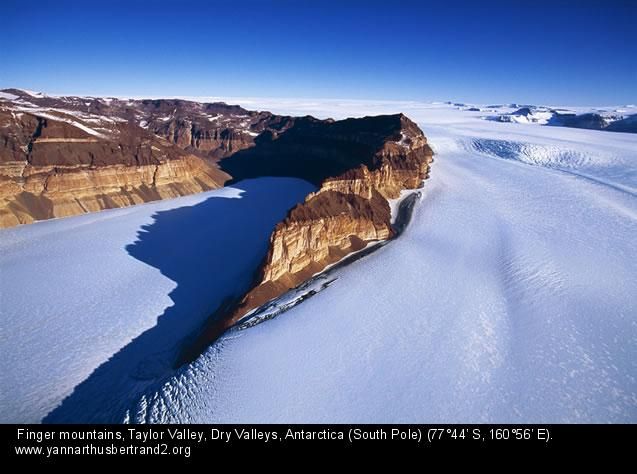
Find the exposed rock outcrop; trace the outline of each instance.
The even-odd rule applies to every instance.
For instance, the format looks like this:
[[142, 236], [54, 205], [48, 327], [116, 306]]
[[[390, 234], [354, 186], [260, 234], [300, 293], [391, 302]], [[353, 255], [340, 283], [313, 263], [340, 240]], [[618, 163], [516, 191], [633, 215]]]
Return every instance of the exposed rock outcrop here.
[[0, 227], [8, 227], [44, 219], [67, 216], [195, 193], [223, 186], [230, 176], [220, 170], [217, 163], [219, 159], [255, 145], [255, 137], [266, 130], [273, 134], [280, 133], [294, 122], [293, 118], [276, 116], [267, 112], [250, 112], [240, 107], [217, 103], [206, 104], [181, 100], [128, 100], [73, 97], [54, 97], [6, 88], [0, 95]]
[[361, 249], [372, 242], [389, 239], [393, 236], [388, 199], [399, 197], [401, 190], [418, 188], [428, 175], [432, 152], [421, 130], [403, 114], [330, 122], [306, 118], [297, 120], [293, 127], [279, 137], [271, 137], [243, 153], [239, 153], [221, 162], [222, 167], [238, 179], [245, 176], [266, 175], [296, 176], [318, 183], [319, 189], [290, 211], [286, 219], [277, 225], [270, 238], [269, 251], [259, 271], [252, 289], [238, 301], [224, 306], [213, 316], [194, 342], [185, 349], [179, 363], [191, 360], [228, 328], [259, 306], [293, 288], [350, 253]]
[[179, 100], [127, 100], [72, 97], [53, 98], [17, 90], [4, 90], [0, 97], [0, 227], [94, 211], [194, 193], [224, 185], [227, 181], [266, 176], [287, 176], [305, 179], [318, 188], [295, 207], [271, 234], [268, 253], [257, 272], [250, 291], [219, 309], [181, 355], [180, 362], [191, 360], [228, 328], [259, 306], [306, 281], [310, 276], [371, 243], [394, 237], [388, 199], [397, 198], [402, 190], [419, 188], [428, 174], [433, 154], [420, 128], [402, 114], [333, 121], [304, 117], [277, 116], [267, 112], [250, 112], [240, 107], [217, 103], [201, 103]]
[[[63, 217], [102, 210], [127, 206], [162, 199], [182, 196], [217, 188], [223, 183], [223, 174], [196, 157], [186, 156], [180, 159], [139, 166], [111, 165], [97, 168], [79, 165], [65, 167], [51, 166], [36, 167], [28, 164], [12, 166], [14, 179], [3, 179], [0, 183], [0, 227], [8, 227], [56, 217]], [[8, 166], [4, 167], [5, 177], [10, 175], [11, 171]]]
[[[392, 238], [391, 215], [387, 199], [399, 197], [400, 190], [418, 188], [428, 173], [432, 153], [423, 134], [416, 125], [403, 115], [364, 118], [331, 123], [319, 122], [313, 124], [311, 136], [318, 132], [325, 140], [325, 144], [318, 144], [315, 149], [305, 151], [303, 162], [312, 161], [323, 162], [327, 168], [341, 166], [350, 168], [337, 176], [321, 178], [321, 170], [310, 167], [299, 170], [298, 176], [311, 180], [321, 180], [319, 190], [307, 196], [305, 202], [294, 208], [283, 222], [278, 225], [271, 236], [269, 252], [257, 283], [230, 317], [230, 321], [235, 321], [246, 313], [285, 291], [298, 285], [309, 277], [353, 251], [359, 250], [370, 242]], [[358, 158], [348, 155], [351, 145], [356, 145]], [[282, 149], [276, 160], [287, 161], [286, 153]], [[296, 138], [301, 143], [306, 142], [306, 133], [301, 133]]]
[[7, 227], [55, 217], [62, 217], [195, 193], [220, 187], [229, 177], [212, 162], [185, 151], [163, 139], [125, 121], [106, 118], [103, 125], [80, 119], [70, 113], [48, 110], [16, 111], [2, 107], [0, 102], [0, 196], [0, 227]]

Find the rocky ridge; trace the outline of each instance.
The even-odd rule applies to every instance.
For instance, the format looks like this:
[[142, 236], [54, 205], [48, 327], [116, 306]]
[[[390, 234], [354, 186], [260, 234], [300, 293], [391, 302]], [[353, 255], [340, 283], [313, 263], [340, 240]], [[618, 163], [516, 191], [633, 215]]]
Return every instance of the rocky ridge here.
[[182, 100], [126, 100], [111, 98], [71, 97], [54, 97], [13, 89], [0, 90], [0, 227], [8, 227], [50, 218], [67, 216], [195, 193], [223, 186], [230, 177], [219, 169], [218, 160], [240, 150], [254, 146], [255, 138], [264, 131], [278, 134], [293, 122], [292, 118], [275, 116], [267, 112], [250, 112], [240, 107], [217, 103], [201, 103]]
[[[402, 190], [419, 188], [428, 176], [432, 152], [422, 131], [403, 114], [388, 116], [368, 117], [337, 122], [308, 120], [298, 123], [278, 139], [261, 144], [268, 159], [257, 158], [256, 147], [243, 155], [239, 154], [222, 161], [222, 167], [234, 176], [253, 175], [256, 162], [264, 175], [292, 175], [318, 183], [319, 189], [290, 211], [285, 220], [278, 224], [271, 235], [268, 253], [256, 276], [252, 289], [239, 299], [224, 305], [212, 316], [202, 331], [183, 351], [177, 364], [191, 360], [228, 328], [265, 303], [300, 285], [312, 276], [351, 253], [362, 249], [371, 243], [392, 238], [394, 233], [388, 199], [399, 197]], [[306, 143], [302, 159], [296, 154], [298, 144]], [[316, 166], [319, 161], [325, 170], [341, 169], [340, 173], [332, 175]], [[320, 144], [312, 139], [319, 134], [324, 138]], [[300, 160], [305, 166], [295, 166]]]
[[255, 275], [253, 284], [247, 293], [224, 303], [184, 348], [177, 364], [194, 358], [228, 328], [265, 303], [286, 293], [351, 253], [395, 236], [388, 199], [398, 198], [403, 190], [419, 188], [428, 175], [433, 153], [421, 129], [402, 114], [339, 120], [279, 116], [266, 112], [254, 112], [221, 103], [201, 103], [174, 99], [140, 100], [48, 96], [12, 89], [0, 91], [0, 226], [8, 226], [195, 193], [252, 177], [281, 176], [301, 178], [317, 186], [271, 233], [268, 252]]

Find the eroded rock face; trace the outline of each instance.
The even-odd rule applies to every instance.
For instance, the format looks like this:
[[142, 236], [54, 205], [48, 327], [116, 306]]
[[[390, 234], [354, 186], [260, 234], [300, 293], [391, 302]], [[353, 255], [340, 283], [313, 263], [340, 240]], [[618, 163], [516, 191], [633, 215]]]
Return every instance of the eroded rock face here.
[[219, 159], [255, 145], [255, 138], [263, 132], [280, 133], [293, 123], [293, 118], [275, 116], [267, 112], [250, 112], [240, 107], [217, 103], [206, 104], [180, 100], [128, 100], [73, 97], [50, 97], [7, 88], [0, 97], [0, 228], [56, 217], [60, 217], [190, 194], [217, 188], [223, 185], [231, 177], [218, 168]]
[[223, 174], [198, 158], [187, 156], [182, 158], [150, 165], [133, 166], [113, 165], [93, 169], [88, 166], [74, 166], [61, 168], [52, 166], [36, 167], [29, 165], [23, 166], [16, 179], [5, 179], [0, 182], [0, 202], [4, 201], [0, 210], [0, 227], [8, 227], [56, 217], [63, 217], [138, 204], [151, 201], [182, 196], [217, 188], [223, 183]]
[[316, 185], [317, 190], [296, 206], [271, 234], [268, 253], [257, 272], [252, 289], [236, 301], [230, 302], [216, 312], [192, 345], [181, 355], [181, 362], [193, 359], [225, 330], [254, 309], [298, 285], [350, 253], [364, 248], [370, 243], [391, 238], [394, 234], [388, 199], [397, 198], [402, 190], [420, 187], [428, 174], [433, 155], [420, 128], [402, 114], [333, 121], [304, 117], [277, 116], [267, 112], [254, 112], [220, 103], [209, 104], [177, 100], [126, 100], [71, 97], [53, 98], [17, 90], [4, 90], [0, 98], [0, 223], [2, 227], [184, 195], [215, 188], [231, 181], [268, 176], [286, 176], [304, 179]]
[[[249, 311], [303, 282], [309, 277], [353, 251], [359, 250], [371, 242], [392, 238], [391, 214], [387, 199], [399, 197], [401, 190], [418, 188], [427, 176], [432, 158], [432, 153], [421, 130], [404, 115], [391, 116], [371, 117], [348, 123], [323, 123], [326, 145], [314, 151], [318, 156], [317, 160], [325, 160], [325, 155], [331, 154], [338, 162], [334, 166], [342, 165], [339, 148], [348, 149], [352, 143], [367, 150], [367, 154], [360, 154], [360, 164], [352, 163], [348, 157], [345, 166], [356, 165], [337, 176], [323, 178], [318, 191], [307, 196], [305, 202], [294, 208], [283, 222], [278, 224], [271, 237], [269, 252], [254, 290], [248, 293], [230, 319], [235, 322]], [[320, 174], [306, 175], [307, 171], [301, 171], [300, 178], [319, 180]]]
[[403, 114], [332, 122], [298, 118], [294, 126], [279, 137], [266, 137], [257, 146], [223, 160], [220, 166], [238, 179], [244, 176], [273, 175], [295, 176], [317, 183], [319, 189], [290, 211], [285, 220], [277, 225], [270, 238], [269, 251], [259, 271], [252, 289], [238, 301], [219, 309], [193, 344], [183, 352], [179, 364], [192, 360], [224, 331], [256, 308], [300, 284], [353, 251], [360, 250], [372, 242], [389, 239], [394, 235], [388, 199], [399, 197], [402, 190], [419, 188], [428, 176], [432, 152], [422, 131]]

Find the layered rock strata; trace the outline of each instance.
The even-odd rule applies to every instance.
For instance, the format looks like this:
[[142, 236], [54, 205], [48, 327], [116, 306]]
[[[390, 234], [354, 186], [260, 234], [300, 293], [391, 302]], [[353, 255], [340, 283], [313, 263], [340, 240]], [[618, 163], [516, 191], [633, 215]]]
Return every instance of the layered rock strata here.
[[283, 131], [293, 123], [293, 118], [276, 116], [267, 112], [250, 112], [240, 107], [217, 103], [202, 103], [180, 100], [130, 100], [76, 97], [51, 97], [15, 89], [0, 90], [0, 227], [9, 227], [38, 220], [72, 215], [190, 194], [217, 188], [223, 185], [231, 177], [218, 168], [217, 160], [255, 145], [255, 138], [265, 131], [275, 134]]
[[290, 211], [285, 220], [277, 225], [270, 238], [269, 250], [250, 291], [238, 300], [219, 309], [192, 343], [184, 351], [177, 364], [191, 360], [228, 328], [255, 309], [300, 284], [350, 253], [361, 249], [373, 242], [389, 239], [394, 235], [388, 199], [397, 198], [402, 190], [418, 188], [427, 177], [432, 159], [432, 152], [421, 130], [404, 115], [369, 117], [338, 122], [322, 122], [311, 119], [301, 119], [281, 137], [270, 137], [258, 155], [256, 147], [221, 162], [222, 167], [236, 177], [251, 176], [255, 174], [296, 176], [318, 183], [319, 189]]
[[398, 198], [402, 190], [419, 188], [428, 174], [433, 154], [420, 128], [402, 114], [333, 121], [304, 117], [277, 116], [267, 112], [254, 112], [221, 103], [202, 103], [179, 100], [130, 100], [74, 97], [52, 97], [12, 89], [0, 91], [0, 228], [9, 226], [189, 194], [219, 187], [229, 182], [266, 176], [286, 176], [304, 179], [316, 185], [317, 190], [306, 197], [272, 232], [266, 257], [258, 269], [251, 290], [221, 307], [181, 353], [180, 362], [193, 359], [223, 332], [258, 307], [280, 295], [353, 252], [394, 235], [388, 199]]

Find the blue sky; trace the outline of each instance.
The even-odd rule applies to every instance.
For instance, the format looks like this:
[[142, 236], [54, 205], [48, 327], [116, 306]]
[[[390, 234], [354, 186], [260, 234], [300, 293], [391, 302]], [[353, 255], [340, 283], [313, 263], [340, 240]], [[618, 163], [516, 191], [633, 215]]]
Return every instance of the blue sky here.
[[145, 96], [236, 96], [448, 100], [475, 102], [520, 102], [574, 105], [637, 103], [637, 1], [578, 1], [554, 0], [413, 2], [396, 0], [374, 1], [225, 1], [155, 0], [29, 1], [3, 0], [0, 34], [0, 87], [20, 87], [54, 93]]

